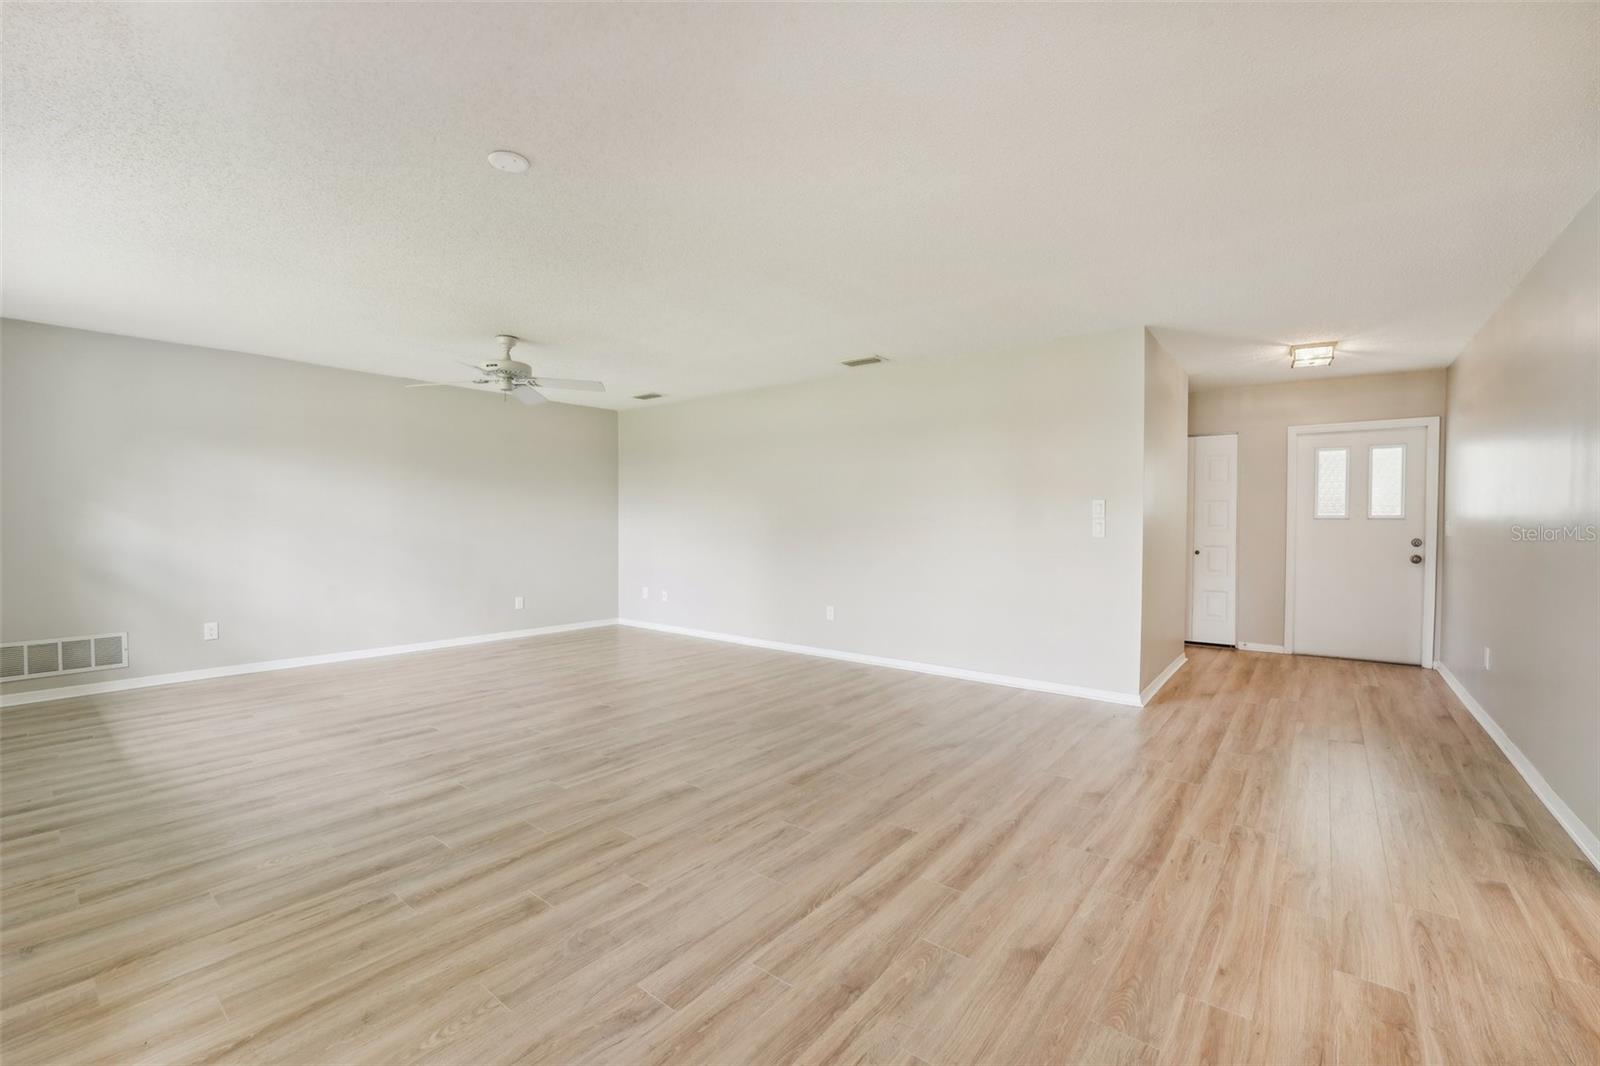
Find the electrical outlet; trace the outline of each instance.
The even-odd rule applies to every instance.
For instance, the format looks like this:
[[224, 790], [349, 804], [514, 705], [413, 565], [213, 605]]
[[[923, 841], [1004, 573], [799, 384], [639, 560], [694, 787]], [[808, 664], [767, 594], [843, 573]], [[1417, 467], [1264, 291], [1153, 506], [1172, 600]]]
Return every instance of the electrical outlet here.
[[524, 597], [520, 596], [514, 597], [513, 609], [518, 610], [524, 609]]
[[206, 641], [210, 641], [218, 639], [219, 631], [217, 622], [205, 622], [203, 625], [202, 639]]
[[660, 601], [664, 603], [668, 601], [668, 591], [664, 589], [660, 589]]
[[1487, 672], [1492, 671], [1492, 655], [1491, 650], [1487, 645], [1483, 649], [1483, 669]]
[[641, 586], [641, 600], [648, 600], [650, 596], [650, 590], [648, 586]]
[[825, 616], [826, 620], [831, 622], [834, 621], [835, 615], [834, 610], [834, 606], [830, 604], [825, 607]]

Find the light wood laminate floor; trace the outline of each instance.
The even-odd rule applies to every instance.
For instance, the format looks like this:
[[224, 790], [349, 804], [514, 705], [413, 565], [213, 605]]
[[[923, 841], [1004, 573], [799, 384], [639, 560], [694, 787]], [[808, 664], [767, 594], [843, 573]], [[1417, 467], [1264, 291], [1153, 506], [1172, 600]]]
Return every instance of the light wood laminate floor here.
[[3, 714], [0, 1051], [7, 1066], [48, 1062], [464, 1063], [1111, 1062], [1596, 1062], [1600, 1054], [1600, 880], [1435, 674], [1413, 668], [1201, 649], [1145, 711], [631, 630], [605, 630], [14, 708]]

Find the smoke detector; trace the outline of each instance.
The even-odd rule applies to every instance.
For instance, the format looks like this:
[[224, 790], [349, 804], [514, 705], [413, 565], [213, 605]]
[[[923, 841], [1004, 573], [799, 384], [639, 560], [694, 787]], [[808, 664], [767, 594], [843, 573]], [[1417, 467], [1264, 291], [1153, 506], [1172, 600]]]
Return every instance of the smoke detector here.
[[522, 173], [528, 170], [530, 165], [529, 161], [525, 156], [513, 151], [501, 149], [490, 152], [487, 157], [489, 164], [496, 169], [508, 173]]

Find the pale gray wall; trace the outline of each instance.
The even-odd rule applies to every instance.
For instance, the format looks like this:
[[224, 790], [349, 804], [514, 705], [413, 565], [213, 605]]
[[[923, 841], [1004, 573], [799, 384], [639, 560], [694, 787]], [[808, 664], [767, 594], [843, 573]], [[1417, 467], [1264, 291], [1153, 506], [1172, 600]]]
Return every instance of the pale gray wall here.
[[[1600, 834], [1600, 543], [1584, 536], [1600, 522], [1600, 208], [1591, 201], [1456, 360], [1448, 374], [1443, 603], [1443, 661], [1592, 832]], [[1578, 528], [1578, 538], [1517, 540], [1512, 530], [1516, 527]], [[1483, 647], [1492, 648], [1492, 671], [1483, 670]]]
[[[6, 641], [124, 630], [130, 633], [131, 668], [4, 685], [5, 693], [613, 617], [616, 603], [616, 419], [611, 411], [552, 405], [535, 408], [460, 389], [406, 390], [397, 379], [273, 359], [7, 320], [0, 324], [3, 468], [0, 633]], [[201, 624], [219, 621], [221, 640], [202, 642]]]
[[1200, 390], [1189, 396], [1189, 434], [1196, 435], [1238, 433], [1238, 641], [1281, 646], [1284, 637], [1287, 483], [1287, 432], [1288, 426], [1444, 415], [1445, 405], [1445, 369], [1340, 378], [1316, 378], [1311, 370], [1303, 382]]
[[[666, 624], [1129, 693], [1139, 689], [1144, 330], [1129, 329], [989, 357], [862, 368], [814, 382], [623, 413], [621, 417], [620, 615]], [[1090, 537], [1090, 500], [1108, 499], [1108, 537]], [[827, 604], [836, 605], [836, 621], [823, 620]]]
[[1183, 652], [1187, 613], [1188, 377], [1175, 360], [1147, 330], [1145, 334], [1143, 535], [1140, 688], [1147, 686]]

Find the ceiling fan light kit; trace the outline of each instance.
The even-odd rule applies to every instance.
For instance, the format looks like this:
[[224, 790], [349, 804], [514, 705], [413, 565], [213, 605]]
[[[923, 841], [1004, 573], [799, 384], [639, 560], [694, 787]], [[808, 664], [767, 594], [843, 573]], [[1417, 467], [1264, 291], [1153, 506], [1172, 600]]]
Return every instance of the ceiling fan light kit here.
[[534, 374], [530, 365], [513, 358], [512, 351], [520, 339], [512, 335], [503, 334], [496, 337], [496, 342], [502, 351], [500, 357], [480, 364], [461, 364], [475, 371], [479, 375], [470, 381], [454, 382], [411, 383], [407, 388], [423, 388], [441, 386], [492, 387], [504, 397], [515, 397], [521, 403], [532, 406], [552, 401], [538, 390], [549, 388], [579, 391], [604, 391], [604, 384], [590, 380], [557, 378]]

